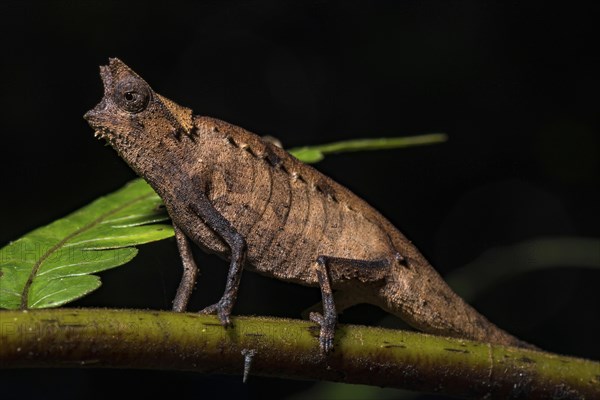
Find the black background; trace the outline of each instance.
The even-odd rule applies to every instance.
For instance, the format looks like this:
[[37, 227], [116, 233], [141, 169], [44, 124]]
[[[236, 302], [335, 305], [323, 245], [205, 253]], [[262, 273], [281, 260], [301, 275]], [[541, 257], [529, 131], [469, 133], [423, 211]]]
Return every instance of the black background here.
[[[1, 147], [0, 247], [34, 228], [50, 222], [123, 185], [135, 175], [113, 150], [95, 139], [81, 115], [99, 101], [103, 92], [97, 68], [111, 57], [120, 57], [163, 95], [202, 114], [220, 118], [262, 135], [274, 135], [288, 147], [352, 138], [409, 135], [434, 132], [446, 132], [450, 139], [447, 144], [399, 150], [329, 156], [317, 167], [368, 200], [407, 234], [443, 275], [477, 258], [484, 251], [538, 237], [599, 237], [599, 219], [598, 44], [593, 31], [594, 10], [583, 3], [472, 1], [330, 2], [326, 1], [184, 2], [145, 3], [100, 1], [44, 2], [0, 2]], [[471, 302], [494, 322], [528, 341], [555, 352], [600, 359], [599, 272], [572, 264], [520, 275], [499, 283]], [[313, 383], [253, 377], [247, 386], [237, 377], [206, 377], [189, 374], [133, 371], [42, 370], [34, 371], [1, 371], [0, 382], [4, 396], [73, 398], [110, 396], [123, 383], [122, 394], [150, 395], [160, 390], [195, 397], [212, 393], [243, 398], [283, 397], [309, 389]], [[103, 288], [74, 305], [168, 309], [181, 272], [173, 240], [142, 247], [139, 257], [126, 267], [102, 273]], [[286, 284], [245, 273], [235, 313], [297, 317], [302, 310], [319, 299], [319, 291]], [[196, 252], [203, 274], [190, 308], [194, 311], [218, 299], [224, 284], [226, 263]], [[341, 317], [344, 322], [378, 324], [385, 314], [363, 305]], [[397, 395], [375, 390], [372, 398]], [[386, 317], [388, 326], [401, 326]]]

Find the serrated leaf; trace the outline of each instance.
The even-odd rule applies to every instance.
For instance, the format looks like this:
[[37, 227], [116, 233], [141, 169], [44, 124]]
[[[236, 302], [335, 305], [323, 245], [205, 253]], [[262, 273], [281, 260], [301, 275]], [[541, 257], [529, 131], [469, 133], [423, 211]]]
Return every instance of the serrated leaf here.
[[71, 214], [48, 225], [37, 229], [0, 249], [0, 308], [17, 309], [55, 307], [86, 295], [100, 286], [100, 279], [92, 274], [127, 263], [138, 253], [134, 246], [174, 236], [171, 225], [159, 223], [168, 220], [168, 216], [161, 206], [161, 200], [145, 181], [138, 178], [116, 192], [99, 199]]

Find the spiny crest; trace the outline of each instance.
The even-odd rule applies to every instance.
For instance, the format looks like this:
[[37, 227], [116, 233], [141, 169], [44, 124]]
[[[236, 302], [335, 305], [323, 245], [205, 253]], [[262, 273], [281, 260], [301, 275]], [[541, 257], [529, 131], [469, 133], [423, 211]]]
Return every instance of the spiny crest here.
[[193, 123], [193, 117], [192, 110], [186, 107], [181, 106], [170, 100], [160, 95], [156, 94], [158, 98], [168, 111], [173, 119], [183, 132], [181, 132], [191, 137], [193, 133], [194, 124]]

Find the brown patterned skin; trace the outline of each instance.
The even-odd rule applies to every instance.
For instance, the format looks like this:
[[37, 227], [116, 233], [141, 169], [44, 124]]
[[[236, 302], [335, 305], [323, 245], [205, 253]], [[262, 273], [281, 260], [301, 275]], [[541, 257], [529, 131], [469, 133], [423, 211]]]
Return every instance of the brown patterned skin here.
[[241, 128], [213, 118], [192, 115], [192, 111], [157, 94], [136, 74], [118, 59], [111, 59], [109, 65], [100, 68], [105, 91], [102, 101], [84, 116], [98, 135], [106, 139], [129, 165], [154, 188], [163, 200], [174, 224], [185, 271], [174, 305], [176, 311], [184, 311], [195, 280], [196, 268], [189, 249], [188, 238], [207, 252], [215, 253], [231, 262], [225, 294], [219, 302], [203, 311], [218, 314], [226, 326], [236, 297], [242, 268], [294, 283], [320, 287], [323, 295], [324, 314], [312, 313], [311, 319], [321, 325], [321, 347], [324, 352], [331, 351], [337, 312], [354, 304], [363, 303], [375, 304], [425, 332], [507, 345], [529, 346], [498, 328], [477, 312], [451, 290], [411, 242], [377, 211], [347, 189], [278, 147]]

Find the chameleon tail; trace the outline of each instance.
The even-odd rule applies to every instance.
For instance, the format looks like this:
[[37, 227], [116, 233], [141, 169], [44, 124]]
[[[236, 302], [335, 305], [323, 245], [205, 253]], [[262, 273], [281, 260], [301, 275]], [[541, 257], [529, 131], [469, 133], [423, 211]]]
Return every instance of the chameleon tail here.
[[452, 290], [420, 253], [415, 253], [408, 263], [393, 265], [391, 275], [380, 291], [380, 306], [387, 311], [399, 317], [414, 327], [422, 331], [443, 336], [457, 337], [496, 344], [525, 348], [536, 349], [533, 345], [520, 340], [493, 324], [456, 294]]

